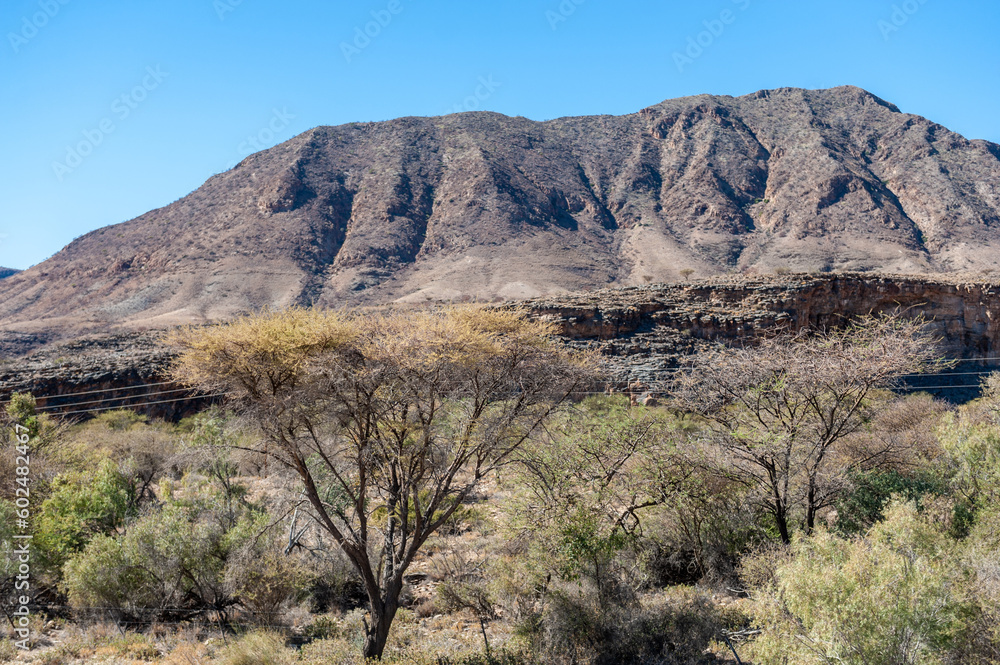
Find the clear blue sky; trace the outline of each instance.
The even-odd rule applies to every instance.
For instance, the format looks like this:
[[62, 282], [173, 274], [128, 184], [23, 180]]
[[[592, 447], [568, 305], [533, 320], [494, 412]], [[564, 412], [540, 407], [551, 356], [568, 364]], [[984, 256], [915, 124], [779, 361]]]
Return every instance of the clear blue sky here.
[[[972, 138], [1000, 141], [1000, 4], [995, 0], [542, 0], [357, 0], [353, 2], [244, 0], [5, 0], [0, 9], [0, 127], [3, 133], [0, 172], [0, 265], [22, 269], [41, 261], [84, 232], [131, 218], [184, 196], [258, 147], [270, 147], [314, 126], [415, 115], [439, 115], [466, 106], [541, 120], [568, 115], [629, 113], [668, 98], [701, 93], [741, 95], [765, 88], [856, 85]], [[369, 25], [370, 42], [355, 37], [378, 17], [385, 25]], [[697, 56], [678, 64], [676, 54]], [[699, 37], [704, 46], [685, 51]]]

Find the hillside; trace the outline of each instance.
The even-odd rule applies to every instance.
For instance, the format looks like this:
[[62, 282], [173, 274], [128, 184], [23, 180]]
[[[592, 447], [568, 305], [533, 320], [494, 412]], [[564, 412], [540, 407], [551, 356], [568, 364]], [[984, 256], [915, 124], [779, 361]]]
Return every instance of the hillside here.
[[667, 101], [630, 115], [565, 118], [542, 122], [484, 112], [316, 128], [249, 158], [173, 204], [79, 238], [44, 263], [0, 281], [0, 325], [8, 339], [101, 330], [121, 325], [143, 327], [221, 319], [250, 308], [298, 303], [331, 305], [530, 297], [739, 271], [882, 271], [922, 273], [993, 269], [1000, 255], [1000, 145], [967, 139], [855, 87], [824, 90], [779, 89], [736, 98], [705, 95]]
[[18, 270], [14, 269], [7, 268], [0, 266], [0, 279], [6, 278], [19, 272]]

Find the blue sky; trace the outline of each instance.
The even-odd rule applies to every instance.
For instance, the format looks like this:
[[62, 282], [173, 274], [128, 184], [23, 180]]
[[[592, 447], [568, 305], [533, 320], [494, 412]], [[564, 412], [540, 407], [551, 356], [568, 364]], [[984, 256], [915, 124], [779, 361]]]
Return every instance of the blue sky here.
[[668, 98], [701, 93], [740, 95], [766, 88], [856, 85], [970, 137], [1000, 142], [1000, 5], [994, 0], [708, 0], [693, 1], [571, 0], [358, 0], [349, 3], [308, 0], [5, 0], [0, 11], [0, 125], [3, 135], [0, 169], [0, 266], [24, 268], [44, 260], [84, 232], [129, 219], [184, 196], [255, 149], [272, 146], [314, 126], [415, 115], [437, 115], [471, 107], [541, 120], [568, 115], [629, 113]]

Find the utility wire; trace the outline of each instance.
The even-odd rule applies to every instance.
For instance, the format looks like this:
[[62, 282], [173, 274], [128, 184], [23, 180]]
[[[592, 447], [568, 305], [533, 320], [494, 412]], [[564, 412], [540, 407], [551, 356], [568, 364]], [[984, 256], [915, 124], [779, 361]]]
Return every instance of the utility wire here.
[[[190, 392], [190, 388], [179, 388], [171, 390], [131, 395], [125, 395], [94, 400], [61, 405], [47, 405], [43, 407], [38, 407], [37, 411], [42, 411], [69, 408], [73, 408], [93, 404], [97, 404], [112, 401], [117, 401], [143, 398], [181, 392]], [[53, 397], [40, 397], [35, 399], [45, 399], [49, 400], [65, 396], [57, 396]]]
[[124, 390], [136, 389], [146, 387], [151, 387], [175, 384], [175, 381], [167, 381], [165, 382], [143, 384], [133, 384], [119, 388], [112, 388], [97, 390], [59, 394], [44, 396], [36, 396], [36, 399], [45, 399], [69, 396], [80, 396], [101, 393]]
[[[179, 388], [149, 393], [117, 396], [59, 405], [48, 405], [39, 407], [38, 411], [59, 411], [65, 409], [75, 409], [82, 406], [165, 395], [184, 391], [188, 388]], [[113, 392], [125, 392], [176, 384], [175, 380], [149, 383], [135, 384], [121, 387], [50, 395], [36, 396], [37, 400], [67, 399]], [[938, 377], [981, 376], [990, 374], [997, 370], [990, 368], [967, 372], [936, 372], [905, 375], [907, 377]], [[61, 413], [67, 415], [145, 406], [180, 401], [188, 398], [177, 399], [74, 411]], [[941, 386], [904, 386], [907, 390], [929, 390], [979, 388], [979, 384], [971, 385], [962, 385]], [[638, 381], [645, 390], [664, 389], [670, 385], [662, 381]], [[944, 359], [953, 362], [976, 362], [992, 360], [1000, 360], [1000, 356], [968, 359]], [[657, 371], [670, 374], [684, 371], [684, 368], [665, 368]], [[591, 395], [604, 394], [604, 391], [581, 392], [573, 393], [579, 395]], [[212, 396], [219, 396], [229, 393], [220, 393]], [[193, 396], [189, 399], [194, 399], [199, 396]]]
[[205, 399], [229, 395], [232, 393], [225, 392], [223, 393], [217, 393], [206, 395], [197, 395], [175, 399], [157, 401], [145, 403], [129, 405], [80, 410], [55, 414], [62, 416], [117, 410], [129, 408], [144, 408], [149, 406], [186, 401], [194, 399]]

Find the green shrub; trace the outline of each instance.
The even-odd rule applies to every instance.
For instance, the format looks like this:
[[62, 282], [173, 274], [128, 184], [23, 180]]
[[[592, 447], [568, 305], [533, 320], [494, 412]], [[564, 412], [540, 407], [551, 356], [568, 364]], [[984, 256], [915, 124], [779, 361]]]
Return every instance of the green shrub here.
[[139, 425], [147, 423], [147, 417], [127, 409], [119, 409], [100, 413], [94, 418], [95, 422], [113, 431], [127, 431]]
[[58, 570], [70, 556], [82, 550], [94, 536], [114, 533], [136, 514], [137, 506], [136, 488], [134, 482], [123, 473], [112, 460], [104, 460], [95, 471], [70, 472], [57, 477], [52, 483], [51, 494], [42, 504], [35, 524], [36, 530], [33, 543], [39, 552], [44, 566], [51, 570]]
[[752, 645], [753, 662], [763, 665], [792, 663], [807, 665], [836, 662], [848, 665], [898, 665], [902, 663], [945, 663], [949, 652], [959, 644], [975, 609], [966, 584], [967, 574], [960, 564], [959, 548], [938, 525], [921, 516], [912, 503], [894, 503], [886, 512], [886, 520], [872, 528], [864, 538], [844, 539], [823, 531], [794, 540], [791, 558], [777, 564], [773, 584], [757, 591], [758, 623], [763, 632]]
[[137, 519], [123, 535], [104, 535], [93, 539], [83, 552], [71, 558], [65, 566], [63, 588], [73, 606], [82, 610], [92, 607], [121, 607], [124, 618], [135, 620], [155, 619], [177, 612], [195, 614], [209, 609], [226, 611], [239, 606], [255, 618], [274, 623], [279, 610], [286, 602], [299, 598], [308, 581], [308, 575], [294, 560], [279, 554], [275, 536], [265, 533], [271, 518], [264, 512], [243, 508], [232, 523], [213, 514], [211, 500], [204, 506], [195, 501], [192, 506], [170, 503]]
[[850, 490], [837, 499], [835, 506], [837, 514], [835, 529], [842, 535], [853, 535], [865, 532], [882, 519], [884, 510], [894, 495], [906, 501], [915, 501], [919, 507], [922, 498], [928, 495], [935, 496], [942, 496], [948, 489], [945, 481], [928, 470], [921, 470], [911, 474], [904, 474], [896, 470], [874, 470], [855, 472], [849, 476]]

